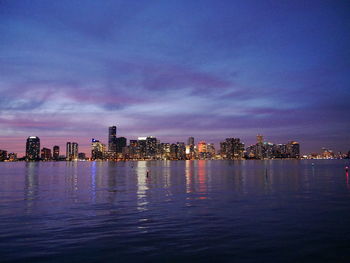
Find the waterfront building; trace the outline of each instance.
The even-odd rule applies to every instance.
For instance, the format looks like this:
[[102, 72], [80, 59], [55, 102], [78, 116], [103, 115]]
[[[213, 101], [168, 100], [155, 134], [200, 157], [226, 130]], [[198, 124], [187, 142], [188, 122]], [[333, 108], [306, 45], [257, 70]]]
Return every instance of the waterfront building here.
[[138, 149], [139, 157], [137, 158], [144, 159], [146, 158], [147, 140], [147, 137], [138, 137], [138, 141], [137, 139], [138, 145]]
[[57, 161], [59, 160], [59, 156], [60, 150], [59, 146], [55, 145], [53, 148], [53, 160]]
[[67, 142], [66, 145], [66, 160], [69, 161], [77, 160], [78, 158], [78, 143], [74, 142]]
[[130, 140], [129, 149], [129, 158], [134, 159], [138, 159], [139, 157], [139, 150], [138, 141], [136, 140]]
[[42, 148], [41, 151], [41, 159], [47, 161], [52, 159], [51, 150], [52, 149], [46, 148]]
[[12, 153], [8, 153], [8, 160], [11, 162], [17, 161], [18, 160], [17, 155], [16, 153], [10, 152]]
[[4, 161], [7, 160], [7, 151], [5, 150], [0, 150], [0, 161]]
[[123, 148], [127, 146], [127, 139], [124, 137], [120, 137], [116, 138], [116, 153], [120, 153], [121, 154], [123, 152]]
[[220, 143], [220, 154], [223, 159], [227, 159], [231, 160], [238, 159], [242, 159], [244, 155], [244, 145], [240, 140], [239, 138], [226, 138], [225, 141]]
[[145, 154], [146, 158], [150, 159], [154, 159], [156, 157], [157, 151], [157, 141], [156, 137], [150, 136], [146, 138], [146, 152]]
[[78, 159], [81, 160], [86, 160], [87, 158], [86, 159], [86, 154], [82, 152], [81, 152], [79, 153], [78, 154]]
[[300, 157], [300, 146], [298, 142], [292, 141], [287, 144], [287, 151], [289, 156], [287, 157], [292, 158], [299, 159]]
[[106, 146], [106, 145], [102, 143], [98, 140], [94, 139], [92, 139], [91, 148], [91, 159], [94, 160], [103, 160], [105, 156]]
[[39, 137], [35, 136], [31, 136], [27, 138], [26, 145], [26, 158], [24, 158], [28, 161], [38, 161], [40, 158], [40, 141]]
[[177, 142], [177, 159], [180, 160], [186, 160], [186, 147], [184, 142]]
[[108, 132], [109, 130], [108, 137], [108, 151], [116, 153], [117, 151], [117, 127], [115, 126], [110, 126]]

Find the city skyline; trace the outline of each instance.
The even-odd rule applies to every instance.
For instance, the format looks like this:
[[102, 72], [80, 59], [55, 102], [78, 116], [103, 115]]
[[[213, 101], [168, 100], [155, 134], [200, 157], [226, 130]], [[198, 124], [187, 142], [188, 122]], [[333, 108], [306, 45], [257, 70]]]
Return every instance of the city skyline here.
[[302, 145], [301, 153], [319, 152], [322, 147], [344, 152], [349, 151], [350, 133], [349, 99], [350, 67], [349, 63], [350, 29], [349, 6], [346, 2], [292, 1], [275, 2], [245, 1], [179, 1], [171, 3], [167, 1], [67, 1], [5, 1], [0, 1], [0, 93], [0, 148], [23, 155], [25, 151], [24, 144], [28, 136], [38, 136], [45, 147], [60, 146], [61, 153], [68, 142], [78, 142], [80, 152], [90, 153], [90, 138], [99, 139], [108, 145], [105, 127], [117, 124], [121, 129], [119, 134], [129, 139], [151, 135], [167, 142], [185, 141], [190, 136], [218, 145], [224, 138], [239, 137], [248, 146], [255, 143], [257, 134], [264, 134], [268, 141], [283, 143], [293, 139]]

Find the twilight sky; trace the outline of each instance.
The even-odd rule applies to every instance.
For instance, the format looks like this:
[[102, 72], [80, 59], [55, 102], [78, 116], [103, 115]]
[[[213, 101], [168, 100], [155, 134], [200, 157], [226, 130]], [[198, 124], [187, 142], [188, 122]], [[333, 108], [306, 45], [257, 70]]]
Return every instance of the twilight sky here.
[[216, 143], [227, 137], [240, 137], [247, 146], [255, 142], [255, 134], [262, 133], [268, 141], [279, 143], [295, 140], [301, 142], [301, 152], [320, 151], [321, 146], [343, 151], [350, 150], [350, 5], [348, 1], [246, 1], [149, 0], [139, 1], [72, 1], [0, 0], [0, 148], [24, 154], [26, 137], [33, 135], [40, 136], [43, 147], [61, 146], [64, 152], [66, 141], [78, 141], [81, 151], [88, 153], [91, 137], [107, 142], [108, 125], [117, 125], [119, 135], [132, 139], [138, 136], [154, 135], [164, 142], [186, 141], [188, 136], [194, 136], [197, 142], [203, 140]]

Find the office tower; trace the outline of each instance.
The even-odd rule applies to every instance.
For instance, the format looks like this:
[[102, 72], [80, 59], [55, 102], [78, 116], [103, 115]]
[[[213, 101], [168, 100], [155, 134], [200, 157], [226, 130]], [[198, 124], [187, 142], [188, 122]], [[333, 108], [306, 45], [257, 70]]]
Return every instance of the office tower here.
[[287, 146], [288, 157], [290, 158], [294, 158], [299, 159], [300, 157], [300, 146], [298, 142], [292, 141], [288, 143]]
[[177, 142], [177, 159], [180, 160], [185, 160], [186, 158], [186, 146], [184, 142]]
[[151, 159], [155, 158], [157, 151], [157, 139], [155, 138], [156, 137], [150, 136], [146, 138], [146, 157]]
[[106, 149], [106, 145], [102, 143], [98, 140], [94, 139], [92, 139], [91, 148], [91, 159], [94, 160], [103, 160], [104, 158], [105, 153]]
[[129, 155], [131, 159], [137, 159], [139, 158], [139, 154], [138, 141], [136, 140], [130, 140], [129, 151]]
[[163, 159], [169, 159], [170, 157], [170, 143], [160, 143], [160, 158]]
[[188, 144], [186, 145], [193, 145], [194, 146], [195, 145], [194, 138], [195, 137], [189, 137], [188, 140]]
[[222, 142], [220, 145], [221, 149], [220, 150], [221, 155], [223, 158], [231, 160], [236, 159], [241, 159], [243, 158], [244, 148], [244, 144], [242, 143], [241, 142], [239, 138], [226, 138], [225, 142]]
[[66, 147], [66, 160], [68, 161], [77, 160], [78, 156], [78, 143], [74, 142], [67, 142]]
[[7, 151], [5, 150], [0, 150], [0, 161], [4, 161], [7, 160]]
[[257, 137], [257, 142], [258, 144], [262, 144], [263, 142], [263, 135], [259, 135], [259, 134], [255, 137]]
[[111, 126], [109, 127], [108, 144], [108, 151], [111, 152], [116, 153], [117, 151], [117, 127], [115, 126]]
[[123, 148], [126, 147], [127, 143], [127, 139], [124, 137], [118, 137], [118, 139], [117, 137], [115, 141], [116, 147], [116, 151], [117, 153], [121, 153], [123, 152]]
[[209, 158], [213, 158], [215, 155], [215, 148], [214, 144], [210, 143], [208, 143], [207, 146], [207, 150], [208, 156]]
[[57, 145], [53, 147], [53, 160], [57, 160], [55, 161], [59, 160], [59, 145], [58, 147]]
[[258, 159], [263, 159], [265, 154], [264, 153], [263, 136], [264, 135], [257, 135], [257, 139], [256, 150], [255, 157]]
[[47, 148], [42, 148], [41, 151], [41, 159], [47, 161], [52, 159], [51, 153], [51, 149]]
[[178, 145], [173, 143], [173, 144], [170, 145], [170, 158], [174, 160], [177, 160], [178, 158]]
[[39, 137], [33, 136], [31, 136], [27, 138], [26, 145], [26, 160], [29, 161], [38, 161], [40, 158], [40, 141]]
[[138, 144], [139, 158], [143, 159], [146, 158], [147, 140], [146, 142], [147, 138], [148, 137], [138, 137], [138, 141], [137, 139]]
[[201, 140], [198, 144], [198, 153], [206, 153], [207, 151], [207, 146], [206, 142], [202, 141]]

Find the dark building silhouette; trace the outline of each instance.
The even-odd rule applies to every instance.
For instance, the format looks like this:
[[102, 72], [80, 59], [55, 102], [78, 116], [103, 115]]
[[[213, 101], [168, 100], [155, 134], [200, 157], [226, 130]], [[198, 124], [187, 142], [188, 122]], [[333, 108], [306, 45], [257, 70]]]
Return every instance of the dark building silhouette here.
[[7, 151], [5, 150], [0, 150], [0, 161], [4, 161], [7, 160]]
[[117, 127], [115, 126], [111, 126], [109, 127], [108, 142], [108, 151], [111, 152], [116, 153], [117, 151]]
[[118, 153], [122, 153], [123, 149], [123, 148], [127, 146], [127, 139], [124, 137], [120, 137], [116, 138], [116, 152]]
[[46, 148], [42, 148], [41, 151], [41, 159], [47, 161], [52, 159], [51, 150], [52, 149]]
[[53, 147], [53, 160], [57, 160], [55, 161], [59, 160], [59, 151], [60, 153], [59, 149], [60, 151], [59, 145], [58, 147], [57, 145]]
[[33, 136], [31, 136], [27, 138], [26, 147], [26, 160], [29, 161], [38, 161], [40, 158], [40, 141], [39, 137]]

